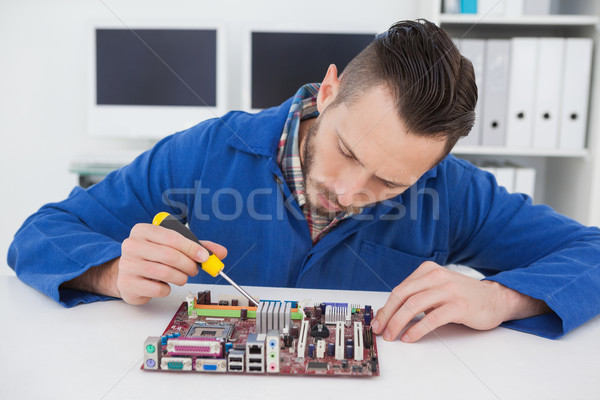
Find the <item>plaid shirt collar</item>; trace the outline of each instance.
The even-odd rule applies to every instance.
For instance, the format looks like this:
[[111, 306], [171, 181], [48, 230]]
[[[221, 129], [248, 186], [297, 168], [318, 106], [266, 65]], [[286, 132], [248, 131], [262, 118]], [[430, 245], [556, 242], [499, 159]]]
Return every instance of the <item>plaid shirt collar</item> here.
[[301, 208], [307, 221], [314, 245], [318, 241], [342, 220], [350, 217], [354, 214], [341, 212], [333, 218], [326, 218], [311, 212], [307, 204], [305, 183], [300, 160], [299, 145], [299, 127], [302, 120], [314, 118], [319, 115], [316, 104], [316, 99], [320, 84], [306, 84], [299, 89], [293, 99], [279, 142], [277, 160], [290, 191]]

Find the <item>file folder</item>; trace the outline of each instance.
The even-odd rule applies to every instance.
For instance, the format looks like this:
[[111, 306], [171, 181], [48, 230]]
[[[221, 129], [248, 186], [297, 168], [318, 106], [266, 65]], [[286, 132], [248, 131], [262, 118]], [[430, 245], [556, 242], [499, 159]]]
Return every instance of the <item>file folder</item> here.
[[444, 0], [443, 3], [443, 12], [448, 14], [452, 13], [452, 14], [456, 13], [460, 13], [461, 6], [460, 1], [461, 0]]
[[592, 48], [592, 39], [588, 38], [567, 38], [565, 48], [563, 90], [559, 140], [559, 147], [563, 149], [584, 149], [585, 143], [590, 83]]
[[475, 110], [476, 118], [474, 126], [468, 136], [461, 139], [459, 143], [460, 145], [469, 146], [479, 146], [481, 142], [482, 116], [482, 93], [484, 68], [485, 46], [485, 40], [481, 39], [463, 39], [459, 41], [459, 47], [462, 55], [469, 59], [473, 65], [479, 95]]
[[505, 0], [505, 14], [507, 17], [511, 17], [522, 16], [524, 12], [524, 1], [526, 0]]
[[549, 149], [558, 147], [558, 141], [562, 84], [563, 74], [565, 43], [565, 38], [540, 38], [538, 49], [538, 72], [537, 76], [533, 126], [533, 148], [540, 148]]
[[511, 167], [502, 166], [495, 169], [495, 175], [498, 185], [505, 187], [509, 193], [513, 193], [514, 189], [515, 169]]
[[529, 15], [548, 15], [552, 13], [552, 0], [524, 0], [524, 14]]
[[510, 62], [508, 104], [507, 107], [507, 121], [506, 146], [510, 148], [530, 148], [532, 145], [532, 134], [535, 87], [537, 71], [537, 62], [538, 38], [513, 38], [511, 45]]
[[477, 0], [461, 0], [460, 6], [460, 10], [462, 14], [476, 14], [477, 12]]
[[533, 199], [534, 198], [536, 170], [533, 168], [515, 168], [514, 187], [514, 193], [522, 193], [527, 195]]
[[[510, 0], [478, 0], [477, 9], [477, 13], [484, 16], [496, 16], [505, 14], [505, 7], [506, 7], [505, 3], [512, 1]], [[484, 17], [483, 21], [485, 21], [485, 17]]]
[[505, 146], [507, 93], [510, 50], [510, 40], [506, 39], [488, 39], [486, 46], [484, 72], [484, 80], [482, 112], [482, 145], [487, 146]]

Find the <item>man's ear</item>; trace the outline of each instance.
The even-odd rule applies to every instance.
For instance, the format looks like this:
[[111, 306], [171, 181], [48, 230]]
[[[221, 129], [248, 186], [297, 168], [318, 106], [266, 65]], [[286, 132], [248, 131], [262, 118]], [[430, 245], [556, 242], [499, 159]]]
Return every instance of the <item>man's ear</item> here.
[[320, 89], [317, 96], [317, 109], [321, 114], [326, 109], [328, 105], [332, 103], [337, 96], [339, 89], [340, 81], [338, 77], [338, 72], [336, 66], [333, 64], [331, 64], [328, 69], [326, 75], [321, 84]]

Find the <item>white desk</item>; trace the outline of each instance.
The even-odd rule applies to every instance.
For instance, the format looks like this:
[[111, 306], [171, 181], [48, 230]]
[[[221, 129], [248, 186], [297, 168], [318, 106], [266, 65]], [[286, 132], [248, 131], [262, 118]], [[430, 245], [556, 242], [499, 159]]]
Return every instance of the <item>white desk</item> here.
[[[119, 301], [90, 304], [66, 309], [12, 277], [0, 277], [0, 399], [149, 399], [234, 398], [271, 399], [319, 399], [374, 398], [415, 399], [419, 398], [460, 399], [600, 399], [600, 318], [596, 318], [560, 340], [553, 341], [503, 328], [480, 332], [456, 325], [443, 327], [415, 344], [378, 340], [381, 377], [359, 379], [314, 377], [299, 377], [187, 373], [154, 373], [141, 371], [143, 341], [148, 336], [161, 334], [188, 291], [211, 289], [214, 297], [220, 293], [235, 293], [234, 289], [226, 286], [188, 285], [182, 288], [176, 287], [167, 299], [155, 299], [143, 306], [131, 306]], [[261, 297], [288, 300], [340, 301], [372, 305], [376, 310], [384, 304], [388, 294], [376, 292], [355, 292], [248, 287], [249, 292]]]

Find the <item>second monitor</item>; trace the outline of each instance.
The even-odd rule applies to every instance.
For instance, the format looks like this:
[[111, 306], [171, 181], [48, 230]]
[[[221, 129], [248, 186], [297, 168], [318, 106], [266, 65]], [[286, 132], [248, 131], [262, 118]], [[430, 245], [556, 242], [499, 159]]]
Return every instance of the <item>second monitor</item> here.
[[313, 82], [321, 82], [330, 64], [336, 64], [339, 74], [347, 64], [374, 39], [375, 33], [325, 33], [270, 31], [254, 31], [250, 33], [251, 37], [250, 52], [250, 76], [248, 80], [249, 90], [246, 96], [245, 109], [257, 110], [279, 105], [294, 94], [303, 84]]

